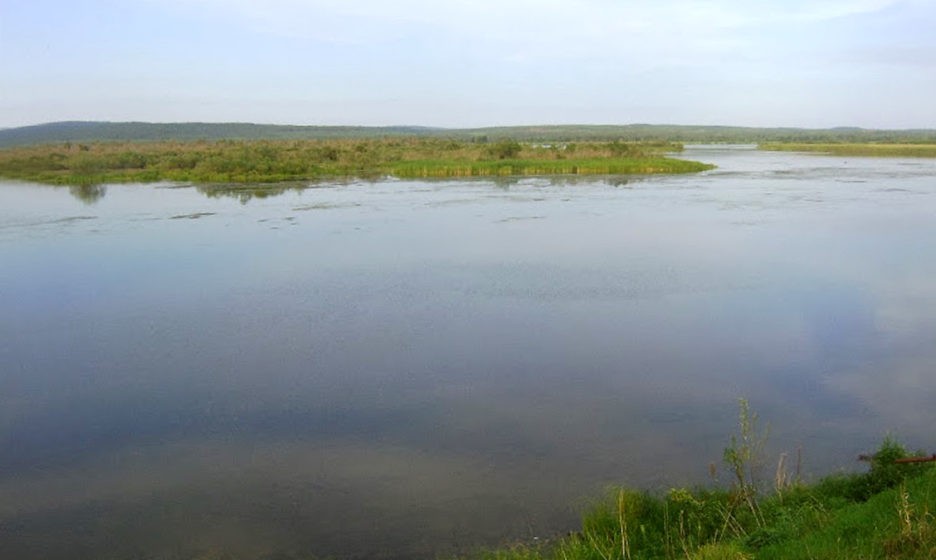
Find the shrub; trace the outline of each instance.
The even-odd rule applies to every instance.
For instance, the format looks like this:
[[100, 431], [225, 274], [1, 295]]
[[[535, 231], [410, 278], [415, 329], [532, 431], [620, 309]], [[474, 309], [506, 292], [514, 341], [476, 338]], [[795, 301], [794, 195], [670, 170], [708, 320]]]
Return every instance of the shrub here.
[[490, 155], [499, 159], [508, 159], [516, 157], [522, 149], [522, 145], [517, 142], [512, 140], [502, 140], [489, 147], [488, 151]]

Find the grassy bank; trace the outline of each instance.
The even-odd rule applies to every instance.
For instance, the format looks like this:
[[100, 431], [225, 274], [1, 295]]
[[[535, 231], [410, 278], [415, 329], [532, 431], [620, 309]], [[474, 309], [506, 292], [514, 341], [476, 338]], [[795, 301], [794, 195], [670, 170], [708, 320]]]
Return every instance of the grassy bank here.
[[614, 559], [709, 560], [936, 559], [936, 472], [931, 463], [894, 463], [909, 456], [903, 446], [887, 438], [871, 459], [871, 469], [865, 474], [835, 474], [812, 484], [804, 484], [789, 469], [789, 462], [781, 458], [768, 490], [755, 479], [764, 440], [755, 430], [756, 417], [742, 407], [742, 429], [725, 451], [726, 474], [731, 484], [717, 484], [711, 489], [672, 489], [663, 496], [621, 488], [614, 489], [584, 513], [580, 530], [537, 545], [524, 544], [477, 553], [476, 557], [485, 560], [610, 560]]
[[597, 142], [546, 144], [520, 143], [508, 140], [493, 143], [425, 138], [387, 138], [383, 139], [341, 140], [146, 142], [142, 143], [118, 142], [82, 144], [62, 143], [0, 150], [0, 176], [51, 184], [82, 185], [107, 183], [171, 181], [202, 183], [266, 183], [313, 180], [341, 177], [369, 177], [392, 176], [404, 178], [576, 174], [633, 174], [698, 172], [713, 167], [707, 164], [663, 157], [666, 152], [681, 151], [682, 145], [665, 142]]
[[757, 147], [762, 150], [773, 151], [810, 152], [842, 156], [896, 157], [936, 157], [936, 144], [900, 143], [762, 143]]

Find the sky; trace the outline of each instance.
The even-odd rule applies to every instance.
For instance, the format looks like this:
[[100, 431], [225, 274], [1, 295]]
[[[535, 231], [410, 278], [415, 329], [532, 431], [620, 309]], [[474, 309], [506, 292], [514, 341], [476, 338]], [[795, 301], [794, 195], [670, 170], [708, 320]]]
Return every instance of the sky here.
[[67, 120], [244, 122], [325, 125], [413, 125], [451, 127], [545, 124], [622, 124], [635, 123], [797, 127], [936, 128], [936, 0], [138, 0], [0, 0], [0, 128]]

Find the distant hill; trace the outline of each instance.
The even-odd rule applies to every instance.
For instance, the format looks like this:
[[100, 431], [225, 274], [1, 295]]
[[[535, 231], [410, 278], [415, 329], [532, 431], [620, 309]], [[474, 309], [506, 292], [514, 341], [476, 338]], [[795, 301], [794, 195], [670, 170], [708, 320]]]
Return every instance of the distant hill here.
[[70, 121], [43, 124], [16, 128], [0, 129], [0, 147], [58, 142], [128, 141], [203, 140], [236, 139], [317, 139], [420, 135], [429, 133], [432, 129], [412, 126], [376, 127], [270, 125], [247, 123], [171, 123]]
[[689, 143], [752, 143], [772, 141], [824, 142], [936, 142], [936, 129], [906, 130], [877, 130], [854, 128], [813, 129], [633, 124], [625, 125], [557, 125], [494, 127], [463, 129], [454, 129], [407, 126], [378, 127], [269, 125], [248, 123], [168, 123], [71, 121], [4, 129], [0, 129], [0, 147], [62, 142], [128, 141], [250, 139], [323, 139], [404, 136], [428, 136], [483, 140], [507, 138], [530, 141], [637, 140], [679, 141]]

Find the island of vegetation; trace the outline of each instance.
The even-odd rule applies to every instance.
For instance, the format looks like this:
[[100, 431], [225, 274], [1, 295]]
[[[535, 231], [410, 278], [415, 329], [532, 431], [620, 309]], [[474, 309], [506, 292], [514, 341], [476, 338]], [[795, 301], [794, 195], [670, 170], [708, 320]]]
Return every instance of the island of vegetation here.
[[863, 560], [930, 560], [936, 557], [936, 458], [919, 452], [912, 454], [896, 441], [887, 436], [876, 453], [861, 458], [871, 463], [867, 473], [833, 474], [809, 485], [800, 480], [799, 461], [782, 454], [767, 480], [758, 476], [767, 465], [764, 456], [766, 433], [757, 427], [757, 417], [741, 399], [739, 431], [724, 450], [724, 470], [710, 464], [709, 473], [716, 482], [712, 488], [676, 488], [662, 494], [615, 488], [584, 513], [581, 528], [564, 536], [479, 552], [473, 557], [484, 560]]
[[374, 178], [388, 176], [407, 178], [492, 176], [678, 173], [699, 172], [712, 167], [702, 163], [666, 157], [668, 153], [681, 151], [683, 143], [757, 144], [761, 150], [810, 152], [846, 156], [936, 157], [936, 129], [878, 130], [847, 127], [820, 129], [630, 124], [521, 126], [457, 129], [411, 126], [377, 127], [269, 125], [246, 123], [59, 122], [0, 130], [0, 177], [55, 184], [87, 186], [118, 182], [178, 181], [203, 185], [300, 182], [346, 177]]
[[582, 142], [522, 143], [512, 140], [487, 141], [418, 137], [391, 137], [378, 139], [294, 140], [247, 140], [63, 143], [22, 146], [0, 150], [0, 176], [49, 184], [84, 185], [111, 183], [171, 181], [205, 184], [220, 183], [270, 183], [290, 181], [310, 181], [340, 177], [376, 178], [380, 177], [417, 178], [558, 175], [608, 175], [700, 172], [714, 167], [709, 164], [667, 157], [666, 153], [682, 151], [682, 144], [662, 141], [648, 142]]

